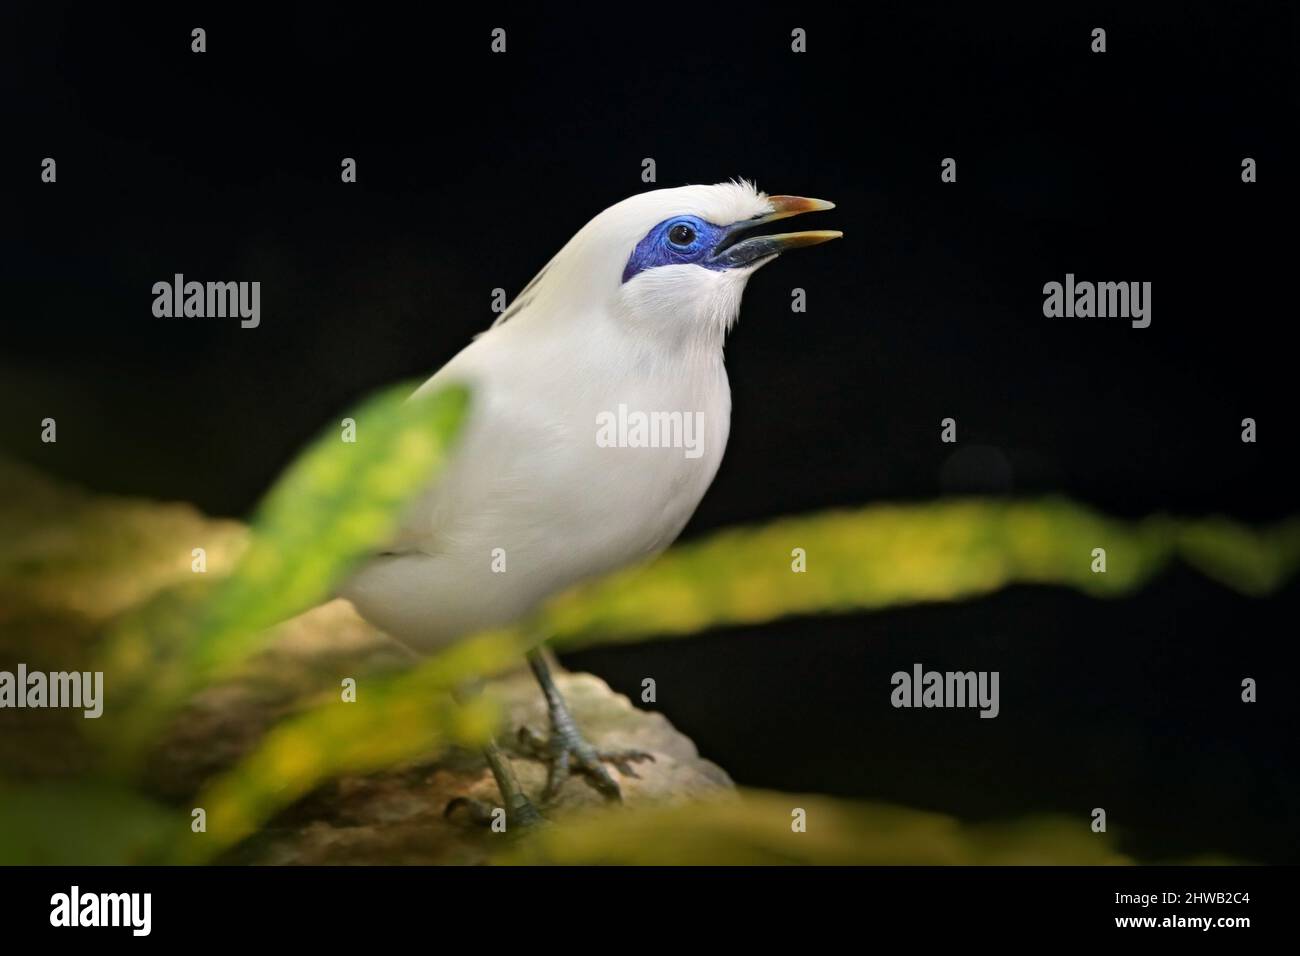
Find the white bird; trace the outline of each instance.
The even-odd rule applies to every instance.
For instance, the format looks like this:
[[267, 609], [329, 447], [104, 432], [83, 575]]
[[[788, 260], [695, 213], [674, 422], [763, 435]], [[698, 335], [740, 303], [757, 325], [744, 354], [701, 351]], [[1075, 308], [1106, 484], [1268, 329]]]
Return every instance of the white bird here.
[[[729, 434], [731, 398], [723, 357], [724, 337], [736, 321], [746, 283], [756, 270], [787, 249], [839, 238], [837, 230], [743, 237], [745, 230], [791, 215], [834, 208], [829, 202], [790, 196], [767, 196], [745, 181], [655, 190], [630, 197], [597, 214], [547, 264], [494, 323], [426, 382], [416, 394], [459, 381], [472, 387], [470, 411], [454, 453], [439, 477], [406, 514], [394, 540], [356, 572], [341, 591], [365, 619], [417, 652], [427, 652], [475, 632], [515, 622], [552, 595], [582, 580], [653, 557], [679, 535], [716, 475]], [[575, 769], [612, 799], [620, 790], [601, 760], [634, 775], [628, 763], [646, 754], [599, 754], [577, 731], [537, 649], [528, 656], [546, 696], [552, 725], [546, 797]], [[512, 817], [527, 823], [538, 817], [494, 745], [486, 753]]]

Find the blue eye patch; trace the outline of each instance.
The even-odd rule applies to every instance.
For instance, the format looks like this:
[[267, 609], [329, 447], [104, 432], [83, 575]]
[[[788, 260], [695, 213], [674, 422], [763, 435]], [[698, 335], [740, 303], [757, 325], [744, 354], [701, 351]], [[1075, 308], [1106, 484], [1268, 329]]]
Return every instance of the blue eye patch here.
[[732, 264], [712, 258], [712, 254], [731, 231], [726, 227], [718, 226], [693, 216], [675, 216], [658, 223], [638, 244], [627, 262], [622, 278], [624, 283], [641, 272], [655, 267], [678, 264], [695, 264], [719, 271], [729, 268]]

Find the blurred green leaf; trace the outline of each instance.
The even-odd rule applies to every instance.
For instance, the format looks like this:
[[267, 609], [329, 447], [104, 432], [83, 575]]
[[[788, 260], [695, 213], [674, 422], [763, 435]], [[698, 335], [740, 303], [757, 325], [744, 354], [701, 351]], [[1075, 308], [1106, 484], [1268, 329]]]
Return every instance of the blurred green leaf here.
[[[757, 624], [792, 615], [856, 612], [910, 603], [965, 600], [1014, 584], [1059, 584], [1101, 598], [1131, 594], [1177, 559], [1244, 595], [1266, 595], [1287, 581], [1300, 563], [1300, 518], [1257, 530], [1223, 518], [1117, 521], [1066, 500], [1031, 501], [950, 500], [916, 505], [882, 505], [783, 519], [761, 526], [732, 529], [674, 548], [657, 561], [568, 591], [516, 628], [468, 639], [399, 676], [369, 676], [356, 704], [343, 704], [335, 687], [317, 696], [315, 706], [280, 723], [232, 770], [210, 781], [194, 803], [209, 810], [209, 833], [191, 836], [187, 820], [128, 791], [88, 778], [71, 787], [0, 788], [0, 859], [39, 862], [114, 862], [156, 859], [162, 844], [174, 860], [211, 860], [328, 779], [433, 755], [450, 744], [478, 745], [499, 716], [490, 697], [456, 708], [447, 693], [464, 681], [511, 665], [540, 633], [564, 648], [693, 633], [713, 627]], [[147, 699], [132, 742], [153, 745], [162, 708], [238, 667], [265, 643], [264, 627], [321, 601], [353, 562], [388, 536], [405, 499], [435, 472], [464, 412], [463, 391], [434, 406], [406, 403], [404, 387], [381, 395], [357, 412], [359, 444], [344, 445], [332, 429], [288, 471], [259, 510], [251, 544], [233, 522], [211, 532], [185, 506], [155, 506], [88, 496], [36, 495], [32, 519], [0, 546], [0, 595], [9, 595], [0, 622], [36, 627], [46, 616], [64, 630], [72, 620], [98, 621], [133, 600], [148, 600], [114, 629], [106, 658], [114, 702], [127, 698], [126, 676]], [[741, 803], [604, 816], [545, 832], [502, 857], [519, 862], [1124, 862], [1109, 844], [1073, 821], [1039, 820], [968, 828], [939, 815], [809, 797], [749, 793]], [[177, 542], [219, 541], [212, 583], [177, 566]], [[112, 573], [94, 574], [97, 549], [79, 535], [87, 529], [111, 536], [123, 508], [128, 532], [108, 545]], [[810, 810], [808, 834], [789, 833], [791, 804]], [[1107, 572], [1094, 575], [1092, 549], [1107, 551]], [[34, 650], [49, 647], [50, 626], [33, 630]], [[121, 734], [122, 725], [105, 717], [89, 729]], [[795, 547], [807, 553], [806, 573], [790, 569]], [[79, 659], [70, 645], [56, 659]], [[215, 573], [238, 561], [229, 578]]]
[[[613, 808], [531, 833], [496, 856], [501, 864], [598, 865], [982, 865], [1027, 864], [1120, 865], [1134, 862], [1117, 850], [1112, 835], [1091, 833], [1088, 818], [1034, 817], [1005, 824], [966, 825], [948, 816], [889, 805], [765, 791], [741, 791], [736, 799], [703, 801], [687, 805], [630, 810]], [[795, 810], [804, 810], [805, 832], [794, 832]]]
[[430, 758], [449, 745], [482, 746], [496, 729], [500, 713], [490, 696], [477, 696], [461, 704], [453, 703], [452, 692], [471, 679], [517, 661], [523, 650], [512, 633], [491, 633], [458, 644], [425, 662], [421, 667], [392, 679], [368, 681], [359, 691], [355, 702], [343, 703], [335, 691], [314, 709], [280, 724], [235, 768], [211, 781], [195, 800], [209, 812], [206, 839], [178, 847], [181, 862], [202, 862], [235, 845], [273, 815], [328, 780], [346, 773], [365, 773], [419, 757]]
[[[759, 624], [792, 615], [859, 612], [912, 603], [966, 600], [1015, 584], [1047, 584], [1070, 587], [1102, 599], [1130, 594], [1180, 556], [1219, 583], [1252, 596], [1267, 593], [1294, 574], [1300, 561], [1300, 521], [1291, 520], [1260, 532], [1223, 519], [1195, 520], [1156, 516], [1134, 523], [1113, 520], [1069, 500], [1051, 498], [1035, 501], [948, 500], [916, 505], [882, 505], [782, 519], [760, 526], [729, 529], [672, 549], [657, 560], [573, 589], [551, 601], [527, 627], [561, 649], [696, 633], [711, 627]], [[1106, 549], [1107, 572], [1093, 573], [1093, 548]], [[792, 572], [792, 551], [798, 547], [806, 553], [806, 572]]]
[[1178, 551], [1184, 559], [1209, 577], [1249, 596], [1262, 596], [1275, 590], [1284, 583], [1300, 563], [1300, 518], [1292, 518], [1264, 531], [1255, 531], [1224, 518], [1213, 518], [1202, 521], [1180, 524], [1178, 532]]
[[[167, 595], [119, 623], [108, 638], [101, 670], [114, 675], [115, 684], [137, 699], [128, 720], [115, 721], [112, 731], [126, 752], [139, 748], [164, 715], [194, 690], [231, 671], [262, 646], [265, 629], [324, 600], [357, 562], [391, 537], [409, 500], [438, 475], [464, 418], [470, 397], [466, 388], [453, 385], [413, 399], [411, 385], [401, 385], [378, 393], [350, 415], [356, 422], [356, 443], [342, 442], [340, 427], [330, 427], [299, 456], [273, 487], [255, 513], [250, 542], [230, 575], [213, 585], [210, 594], [193, 609]], [[160, 660], [160, 644], [174, 653]]]
[[[343, 709], [332, 703], [295, 721], [291, 736], [274, 738], [213, 788], [230, 806], [231, 835], [248, 833], [261, 815], [278, 809], [327, 779], [354, 768], [373, 739], [375, 752], [401, 761], [425, 753], [446, 736], [434, 713], [433, 690], [505, 667], [531, 644], [528, 635], [545, 634], [558, 646], [575, 647], [662, 635], [694, 633], [718, 625], [763, 623], [786, 615], [859, 611], [910, 602], [965, 599], [1015, 583], [1048, 583], [1071, 586], [1103, 598], [1134, 591], [1192, 542], [1191, 559], [1220, 582], [1259, 594], [1293, 572], [1300, 557], [1300, 524], [1293, 521], [1259, 533], [1224, 521], [1192, 522], [1156, 517], [1134, 524], [1110, 520], [1067, 500], [1051, 499], [1039, 502], [954, 501], [912, 506], [881, 506], [781, 520], [760, 527], [732, 529], [671, 550], [657, 561], [575, 589], [555, 600], [529, 623], [453, 647], [401, 677], [378, 680], [370, 693], [374, 711]], [[752, 816], [708, 815], [681, 818], [703, 823], [697, 846], [708, 845], [705, 834], [742, 843], [713, 850], [779, 862], [783, 848], [834, 857], [817, 839], [783, 843], [750, 845]], [[936, 862], [988, 860], [995, 850], [979, 851], [975, 830], [959, 843], [939, 825], [942, 818], [913, 814], [907, 822], [939, 833], [928, 845], [918, 830], [906, 839], [909, 853], [932, 846]], [[835, 840], [855, 839], [881, 819], [833, 810]], [[1099, 843], [1087, 829], [1066, 855], [1078, 862], [1098, 862]], [[287, 776], [278, 768], [296, 748], [309, 756]], [[1107, 572], [1094, 574], [1092, 548], [1106, 548]], [[804, 548], [808, 571], [792, 572], [791, 550]], [[869, 833], [868, 844], [885, 853], [888, 845]], [[848, 849], [837, 862], [854, 862], [856, 850]], [[1031, 857], [1034, 840], [1026, 839], [1021, 856]], [[995, 852], [1009, 854], [1003, 841]]]
[[[655, 635], [683, 635], [726, 624], [759, 623], [793, 614], [842, 613], [911, 602], [960, 600], [1015, 583], [1063, 584], [1103, 598], [1133, 592], [1192, 542], [1196, 564], [1230, 587], [1257, 594], [1287, 579], [1300, 557], [1300, 525], [1293, 521], [1259, 533], [1228, 522], [1179, 522], [1159, 516], [1134, 524], [1118, 522], [1061, 498], [1038, 502], [959, 501], [838, 511], [727, 531], [673, 549], [657, 561], [564, 593], [525, 626], [489, 635], [443, 652], [401, 678], [381, 680], [371, 692], [373, 710], [340, 709], [332, 703], [293, 722], [291, 736], [276, 736], [213, 788], [231, 808], [229, 838], [250, 832], [256, 821], [330, 778], [356, 768], [373, 739], [375, 753], [406, 761], [448, 739], [432, 702], [435, 689], [507, 666], [529, 646], [528, 635], [549, 634], [553, 645], [583, 646]], [[769, 815], [712, 808], [681, 814], [681, 843], [650, 838], [654, 828], [680, 818], [655, 818], [643, 834], [621, 834], [617, 827], [643, 826], [620, 817], [593, 836], [593, 849], [649, 842], [647, 853], [678, 853], [721, 862], [786, 862], [783, 853], [804, 853], [806, 861], [859, 862], [870, 860], [896, 862], [1106, 862], [1114, 855], [1085, 828], [1044, 858], [1040, 834], [979, 844], [980, 829], [958, 837], [947, 819], [894, 809], [895, 818], [825, 804], [833, 836], [829, 845], [815, 838], [789, 844], [787, 820], [768, 835]], [[259, 779], [283, 780], [278, 766], [295, 752], [309, 755], [287, 790], [259, 788]], [[871, 829], [885, 820], [896, 834], [902, 817], [911, 829], [894, 844]], [[807, 551], [807, 571], [796, 574], [790, 566], [794, 547]], [[1106, 548], [1106, 574], [1092, 572], [1093, 548]], [[888, 856], [895, 844], [911, 856]], [[571, 856], [582, 843], [564, 844]]]
[[155, 803], [130, 790], [94, 782], [80, 781], [73, 783], [14, 784], [0, 782], [0, 865], [117, 865], [156, 863], [162, 860], [165, 847], [184, 840], [191, 834], [188, 820], [179, 812]]

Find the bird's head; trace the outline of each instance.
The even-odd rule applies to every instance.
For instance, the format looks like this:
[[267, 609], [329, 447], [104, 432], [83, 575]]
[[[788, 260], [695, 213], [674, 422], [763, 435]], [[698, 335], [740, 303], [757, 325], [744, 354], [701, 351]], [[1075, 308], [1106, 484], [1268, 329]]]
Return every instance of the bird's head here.
[[568, 314], [617, 323], [637, 336], [672, 346], [689, 347], [721, 342], [738, 315], [743, 290], [751, 274], [786, 250], [839, 238], [843, 233], [824, 230], [760, 234], [753, 231], [771, 222], [803, 213], [834, 208], [832, 202], [791, 196], [769, 196], [745, 181], [654, 190], [630, 197], [604, 210], [583, 227], [516, 300], [518, 309], [545, 302], [552, 306], [537, 312]]

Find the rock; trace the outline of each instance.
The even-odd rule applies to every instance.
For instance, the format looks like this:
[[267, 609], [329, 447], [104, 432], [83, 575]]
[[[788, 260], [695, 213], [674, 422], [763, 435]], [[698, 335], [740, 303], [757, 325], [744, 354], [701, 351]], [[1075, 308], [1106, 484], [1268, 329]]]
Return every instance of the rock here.
[[[463, 810], [444, 817], [449, 802], [463, 796], [500, 806], [497, 786], [481, 755], [454, 750], [434, 761], [409, 765], [386, 772], [338, 779], [287, 811], [223, 862], [279, 864], [474, 864], [486, 862], [511, 837], [471, 821]], [[653, 754], [655, 761], [636, 764], [638, 778], [624, 777], [611, 767], [622, 788], [625, 807], [678, 806], [702, 799], [733, 799], [734, 786], [724, 770], [699, 756], [693, 743], [660, 714], [640, 710], [594, 675], [555, 671], [556, 681], [588, 739], [599, 748], [640, 750]], [[547, 730], [546, 708], [530, 672], [521, 671], [492, 683], [492, 690], [506, 706], [510, 727], [528, 726], [541, 733]], [[606, 805], [602, 796], [579, 775], [571, 776], [544, 814], [557, 820]], [[523, 788], [536, 799], [545, 782], [546, 766], [507, 740], [502, 740]]]

